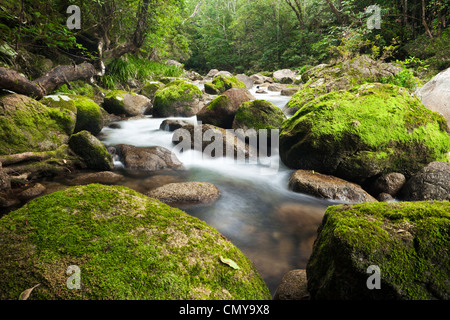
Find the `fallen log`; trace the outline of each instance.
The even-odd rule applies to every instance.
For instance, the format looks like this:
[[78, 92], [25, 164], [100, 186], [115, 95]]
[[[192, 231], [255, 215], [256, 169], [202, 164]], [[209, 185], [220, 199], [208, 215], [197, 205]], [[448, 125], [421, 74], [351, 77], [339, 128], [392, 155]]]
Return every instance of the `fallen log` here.
[[40, 161], [45, 160], [50, 158], [54, 155], [53, 154], [49, 152], [25, 152], [25, 153], [6, 155], [0, 155], [0, 161], [3, 165], [4, 166], [8, 166], [14, 164], [15, 164], [22, 162], [35, 161]]
[[79, 65], [69, 65], [57, 66], [38, 79], [31, 81], [17, 72], [8, 68], [0, 67], [0, 88], [9, 90], [35, 98], [40, 99], [65, 84], [69, 85], [69, 82], [79, 80], [90, 81], [97, 73], [95, 67], [89, 63], [83, 63]]

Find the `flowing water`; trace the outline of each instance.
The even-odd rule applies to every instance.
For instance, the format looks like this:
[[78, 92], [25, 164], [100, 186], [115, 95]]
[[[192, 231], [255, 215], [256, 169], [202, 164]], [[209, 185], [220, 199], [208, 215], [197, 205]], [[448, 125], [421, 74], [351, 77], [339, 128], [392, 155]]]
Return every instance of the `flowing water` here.
[[[191, 151], [180, 153], [175, 150], [172, 141], [173, 133], [160, 130], [160, 124], [166, 119], [156, 119], [149, 117], [145, 119], [122, 121], [117, 129], [104, 128], [102, 132], [102, 140], [105, 145], [127, 144], [142, 147], [160, 146], [173, 150], [186, 169], [186, 173], [176, 177], [157, 176], [164, 181], [193, 181], [210, 182], [217, 186], [221, 194], [220, 198], [213, 205], [188, 207], [182, 208], [185, 212], [202, 220], [214, 227], [226, 237], [252, 260], [273, 294], [279, 284], [284, 273], [292, 269], [305, 268], [316, 236], [317, 228], [321, 221], [326, 208], [334, 203], [289, 191], [287, 187], [289, 176], [293, 171], [283, 166], [277, 154], [271, 156], [270, 161], [280, 165], [277, 170], [264, 171], [264, 164], [249, 164], [237, 163], [232, 159], [222, 158], [218, 159], [204, 158], [199, 151]], [[255, 94], [255, 87], [251, 92], [256, 98], [269, 101], [282, 108], [291, 98], [281, 96], [279, 92], [270, 92], [266, 94]], [[129, 186], [144, 193], [151, 185], [151, 181], [159, 181], [155, 178], [131, 176], [128, 181]], [[187, 118], [172, 118], [195, 122], [197, 117]], [[116, 163], [117, 167], [120, 171], [120, 163]]]

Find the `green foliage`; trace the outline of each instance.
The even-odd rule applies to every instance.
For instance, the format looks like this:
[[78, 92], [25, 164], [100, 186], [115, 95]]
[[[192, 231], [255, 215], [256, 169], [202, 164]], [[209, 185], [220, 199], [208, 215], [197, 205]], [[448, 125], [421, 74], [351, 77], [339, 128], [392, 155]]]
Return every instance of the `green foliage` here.
[[0, 14], [0, 26], [1, 34], [0, 38], [11, 44], [16, 48], [23, 46], [27, 48], [36, 45], [42, 47], [59, 48], [65, 50], [76, 48], [89, 55], [89, 53], [83, 45], [77, 42], [76, 33], [68, 29], [66, 25], [66, 20], [69, 15], [61, 15], [57, 13], [61, 10], [62, 5], [60, 1], [23, 1], [19, 5], [17, 1], [7, 0], [2, 3]]
[[396, 62], [403, 66], [403, 70], [399, 72], [394, 76], [386, 78], [383, 78], [381, 82], [395, 85], [407, 88], [413, 90], [415, 90], [418, 86], [423, 85], [422, 81], [414, 75], [414, 72], [407, 67], [415, 67], [416, 72], [420, 72], [427, 69], [430, 65], [425, 65], [424, 62], [419, 59], [414, 57], [409, 58], [402, 61], [398, 61]]
[[403, 70], [399, 72], [394, 76], [387, 78], [382, 79], [381, 83], [390, 84], [391, 84], [407, 88], [413, 90], [417, 87], [418, 81], [416, 80], [412, 71], [406, 68], [403, 69]]
[[166, 64], [154, 61], [149, 61], [148, 59], [140, 57], [136, 55], [126, 55], [115, 60], [109, 64], [106, 73], [102, 78], [102, 85], [109, 89], [114, 89], [120, 85], [125, 86], [129, 80], [137, 80], [141, 82], [144, 82], [151, 79], [156, 79], [162, 77], [180, 77], [183, 73], [183, 68], [173, 65], [166, 65]]
[[[407, 9], [402, 7], [402, 2], [386, 0], [376, 2], [381, 10], [381, 29], [368, 30], [367, 23], [372, 13], [364, 11], [368, 6], [374, 5], [373, 1], [366, 0], [358, 1], [353, 0], [343, 1], [295, 1], [243, 0], [225, 1], [215, 0], [202, 3], [199, 10], [193, 17], [189, 17], [200, 1], [192, 0], [187, 2], [186, 16], [189, 23], [185, 24], [184, 29], [191, 43], [191, 58], [186, 61], [186, 66], [203, 72], [213, 68], [251, 74], [266, 70], [271, 71], [283, 68], [296, 68], [306, 64], [315, 65], [328, 62], [330, 58], [346, 60], [361, 54], [371, 54], [375, 60], [387, 60], [404, 59], [404, 44], [419, 37], [426, 31], [421, 22], [413, 27], [412, 22], [422, 21], [421, 0], [409, 0]], [[436, 44], [431, 51], [443, 53], [434, 61], [443, 65], [448, 62], [443, 45], [439, 39], [446, 38], [446, 30], [441, 22], [437, 21], [438, 16], [448, 16], [448, 1], [435, 1], [435, 5], [426, 5], [426, 21], [434, 27], [433, 33], [435, 38], [432, 42]], [[427, 50], [424, 46], [420, 46], [420, 50]], [[337, 10], [333, 11], [330, 2]]]

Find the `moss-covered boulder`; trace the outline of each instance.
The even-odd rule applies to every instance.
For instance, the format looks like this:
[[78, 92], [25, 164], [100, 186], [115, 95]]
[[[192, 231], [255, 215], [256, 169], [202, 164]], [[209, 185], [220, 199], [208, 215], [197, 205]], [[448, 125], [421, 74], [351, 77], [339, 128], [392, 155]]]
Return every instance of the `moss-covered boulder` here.
[[145, 96], [151, 100], [153, 101], [156, 91], [164, 87], [164, 85], [162, 82], [156, 81], [148, 81], [150, 82], [145, 82], [140, 92], [140, 94]]
[[69, 83], [70, 87], [66, 84], [58, 88], [55, 94], [59, 95], [63, 94], [78, 95], [86, 97], [92, 99], [98, 104], [101, 96], [100, 94], [101, 90], [99, 87], [95, 87], [91, 84], [85, 81], [81, 80], [76, 80], [78, 81], [73, 81]]
[[[347, 205], [335, 206], [328, 208], [318, 232], [318, 237], [314, 245], [314, 249], [307, 266], [308, 288], [312, 299], [407, 299], [450, 299], [450, 253], [448, 249], [450, 245], [450, 202], [440, 202], [365, 203], [351, 206]], [[370, 266], [377, 266], [379, 273], [379, 289], [373, 288], [376, 283], [374, 268]]]
[[[35, 199], [22, 208], [3, 217], [0, 221], [0, 299], [17, 299], [23, 291], [39, 284], [30, 294], [28, 300], [41, 299], [141, 300], [202, 299], [271, 299], [268, 288], [248, 258], [214, 229], [203, 222], [163, 203], [126, 188], [97, 185], [90, 185], [70, 188]], [[237, 263], [238, 270], [221, 261], [221, 257], [226, 263], [228, 258]], [[79, 273], [66, 273], [70, 266]]]
[[368, 84], [354, 87], [350, 90], [330, 93], [322, 96], [305, 105], [292, 117], [284, 122], [280, 132], [280, 157], [287, 166], [297, 169], [314, 170], [360, 184], [373, 177], [391, 172], [399, 172], [408, 177], [432, 161], [448, 161], [448, 152], [450, 148], [450, 131], [444, 118], [440, 115], [427, 109], [409, 90], [391, 85], [375, 84]]
[[120, 90], [111, 90], [105, 95], [104, 100], [102, 107], [108, 112], [112, 114], [130, 117], [142, 115], [147, 108], [151, 105], [151, 100], [145, 96], [141, 95]]
[[33, 151], [45, 151], [54, 150], [67, 142], [69, 137], [74, 127], [75, 119], [73, 112], [65, 109], [54, 108], [50, 108], [39, 102], [29, 97], [18, 94], [5, 94], [0, 96], [0, 154], [12, 154]]
[[205, 83], [205, 92], [209, 94], [220, 94], [230, 89], [235, 88], [239, 88], [243, 89], [247, 88], [244, 82], [233, 76], [227, 76], [223, 74], [220, 74], [215, 76], [214, 77], [212, 81], [213, 82], [209, 82]]
[[158, 118], [169, 117], [191, 117], [197, 114], [204, 106], [203, 98], [201, 90], [194, 84], [181, 80], [177, 80], [171, 82], [164, 87], [156, 91], [153, 106], [153, 116]]
[[287, 114], [292, 115], [304, 105], [322, 95], [330, 92], [350, 89], [354, 86], [363, 84], [367, 82], [381, 82], [383, 79], [393, 77], [403, 69], [399, 66], [391, 63], [384, 63], [379, 61], [375, 61], [366, 55], [360, 55], [350, 60], [332, 64], [322, 64], [310, 69], [302, 74], [302, 79], [305, 83], [300, 90], [295, 93], [284, 109]]
[[242, 103], [256, 99], [247, 89], [241, 89], [233, 88], [226, 91], [222, 94], [218, 96], [197, 113], [197, 120], [203, 123], [212, 125], [227, 129], [231, 129], [234, 121], [235, 115]]
[[286, 120], [286, 117], [282, 110], [270, 102], [263, 100], [253, 100], [242, 104], [237, 111], [233, 123], [233, 129], [241, 129], [245, 130], [252, 129], [258, 130], [263, 129], [279, 129], [284, 121]]
[[78, 133], [71, 136], [69, 140], [69, 146], [71, 150], [81, 157], [84, 161], [89, 169], [100, 170], [110, 170], [114, 167], [113, 160], [111, 155], [101, 141], [99, 140], [88, 131], [82, 131]]
[[77, 108], [77, 118], [74, 133], [77, 133], [81, 131], [86, 130], [90, 132], [94, 135], [98, 135], [103, 127], [103, 120], [102, 116], [101, 107], [92, 100], [88, 98], [81, 96], [70, 96], [75, 101], [75, 105]]
[[86, 130], [95, 135], [99, 134], [103, 127], [103, 117], [101, 109], [99, 105], [89, 98], [84, 96], [68, 94], [69, 95], [52, 95], [44, 97], [41, 102], [50, 107], [70, 110], [76, 114], [76, 122], [72, 132], [75, 133]]

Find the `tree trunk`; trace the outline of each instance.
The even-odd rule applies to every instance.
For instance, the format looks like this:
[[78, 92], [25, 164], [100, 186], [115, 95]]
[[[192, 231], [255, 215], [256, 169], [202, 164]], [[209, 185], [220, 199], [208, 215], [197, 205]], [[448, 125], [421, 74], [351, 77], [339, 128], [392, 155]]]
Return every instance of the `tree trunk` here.
[[431, 32], [427, 24], [426, 19], [426, 12], [425, 1], [423, 0], [421, 1], [422, 5], [422, 23], [425, 29], [427, 35], [432, 39], [433, 39], [432, 33]]
[[289, 5], [296, 15], [301, 29], [305, 29], [305, 26], [303, 18], [303, 11], [300, 2], [297, 0], [293, 0], [295, 1], [295, 5], [290, 1], [292, 0], [285, 0], [285, 2]]
[[[137, 16], [137, 23], [134, 32], [129, 41], [114, 48], [107, 48], [104, 52], [102, 61], [104, 62], [107, 60], [114, 60], [118, 58], [127, 53], [134, 53], [142, 47], [146, 38], [146, 33], [148, 25], [149, 17], [148, 11], [149, 7], [149, 0], [143, 0], [138, 9]], [[107, 37], [108, 30], [105, 30], [105, 34]]]
[[330, 7], [336, 17], [337, 20], [340, 25], [343, 25], [343, 20], [339, 11], [334, 5], [331, 0], [326, 0], [326, 1]]
[[70, 81], [83, 80], [88, 81], [97, 74], [93, 65], [89, 63], [84, 63], [79, 65], [67, 65], [55, 67], [43, 76], [33, 81], [29, 80], [15, 71], [7, 68], [0, 67], [0, 88], [9, 90], [35, 98], [40, 99], [65, 84], [69, 84]]

